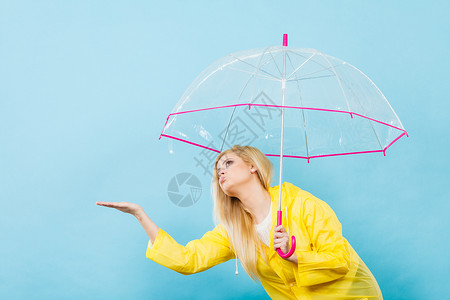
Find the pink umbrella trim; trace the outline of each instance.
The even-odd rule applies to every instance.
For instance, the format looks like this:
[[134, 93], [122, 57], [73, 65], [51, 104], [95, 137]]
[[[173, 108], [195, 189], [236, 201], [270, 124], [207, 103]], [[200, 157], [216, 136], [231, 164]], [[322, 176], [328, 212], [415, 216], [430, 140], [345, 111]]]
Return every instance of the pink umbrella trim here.
[[[179, 138], [169, 135], [163, 133], [167, 125], [169, 118], [173, 115], [189, 113], [202, 111], [223, 108], [242, 106], [249, 106], [249, 110], [253, 106], [259, 106], [283, 108], [290, 108], [297, 109], [314, 110], [331, 112], [344, 113], [350, 114], [350, 116], [356, 115], [376, 122], [396, 129], [403, 132], [387, 146], [381, 150], [376, 150], [355, 152], [341, 153], [329, 154], [306, 157], [301, 156], [289, 155], [283, 155], [283, 157], [294, 158], [298, 158], [307, 159], [309, 164], [309, 159], [315, 158], [335, 156], [350, 155], [357, 154], [374, 153], [381, 152], [385, 155], [385, 151], [399, 139], [405, 135], [409, 137], [405, 130], [378, 120], [364, 116], [360, 114], [352, 112], [336, 110], [315, 108], [306, 107], [284, 106], [275, 105], [255, 104], [248, 103], [246, 104], [239, 104], [223, 106], [207, 108], [202, 109], [179, 112], [169, 114], [167, 118], [161, 134], [159, 138], [164, 137], [173, 139], [213, 151], [217, 153], [221, 151], [211, 148]], [[273, 154], [264, 154], [267, 156], [278, 157], [281, 155]]]
[[397, 127], [375, 119], [366, 116], [353, 112], [337, 110], [326, 109], [306, 107], [286, 106], [277, 105], [257, 104], [248, 103], [246, 104], [238, 104], [223, 106], [214, 107], [194, 110], [179, 112], [172, 113], [168, 115], [166, 122], [163, 128], [162, 132], [164, 132], [166, 126], [170, 116], [175, 115], [189, 113], [202, 111], [216, 109], [233, 107], [244, 106], [249, 106], [249, 110], [253, 106], [270, 107], [285, 108], [312, 110], [331, 112], [344, 113], [349, 114], [353, 119], [353, 114], [373, 121], [399, 130], [405, 132], [408, 138], [408, 135], [405, 130]]
[[[355, 152], [342, 153], [328, 154], [312, 156], [308, 157], [291, 155], [283, 155], [283, 157], [292, 158], [299, 158], [306, 159], [309, 164], [310, 159], [315, 158], [325, 157], [338, 156], [358, 154], [374, 153], [378, 153], [380, 152], [384, 154], [384, 156], [386, 156], [385, 151], [393, 144], [399, 139], [403, 136], [407, 134], [405, 130], [403, 133], [382, 150], [375, 150]], [[164, 134], [161, 134], [160, 138], [163, 137], [174, 139], [183, 142], [196, 146], [207, 149], [214, 152], [219, 153], [221, 151], [211, 148], [179, 138]], [[277, 154], [265, 154], [266, 156], [273, 157], [278, 157], [281, 155]]]

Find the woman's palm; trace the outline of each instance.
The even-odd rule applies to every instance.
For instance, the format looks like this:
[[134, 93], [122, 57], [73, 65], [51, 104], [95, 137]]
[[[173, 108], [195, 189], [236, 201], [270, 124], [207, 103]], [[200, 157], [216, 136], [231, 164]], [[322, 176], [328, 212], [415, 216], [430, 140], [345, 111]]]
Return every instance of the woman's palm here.
[[95, 204], [102, 206], [113, 208], [114, 208], [121, 211], [125, 213], [128, 213], [134, 215], [142, 208], [138, 205], [133, 203], [125, 202], [98, 202]]

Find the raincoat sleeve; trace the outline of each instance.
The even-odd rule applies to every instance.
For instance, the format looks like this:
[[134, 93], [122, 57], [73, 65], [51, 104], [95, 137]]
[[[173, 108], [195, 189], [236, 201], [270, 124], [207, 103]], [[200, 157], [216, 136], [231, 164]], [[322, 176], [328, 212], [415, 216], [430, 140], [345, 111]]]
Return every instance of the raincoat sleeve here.
[[324, 202], [310, 194], [303, 200], [296, 203], [301, 203], [300, 216], [303, 229], [309, 238], [309, 249], [298, 249], [295, 251], [298, 261], [295, 272], [294, 272], [298, 286], [309, 286], [332, 281], [346, 275], [350, 268], [350, 253], [345, 240], [342, 235], [342, 227], [335, 214], [329, 206]]
[[227, 232], [221, 225], [217, 225], [213, 230], [208, 232], [200, 239], [191, 241], [184, 246], [179, 244], [168, 234], [160, 228], [152, 246], [150, 242], [147, 248], [146, 256], [157, 263], [185, 275], [201, 272], [226, 261], [234, 257], [234, 252], [230, 249]]

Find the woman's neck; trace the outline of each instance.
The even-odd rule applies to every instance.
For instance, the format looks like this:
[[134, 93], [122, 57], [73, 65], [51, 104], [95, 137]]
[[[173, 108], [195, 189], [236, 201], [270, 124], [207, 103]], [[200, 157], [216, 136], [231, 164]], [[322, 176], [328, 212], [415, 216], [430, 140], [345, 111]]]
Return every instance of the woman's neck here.
[[269, 193], [258, 181], [258, 184], [253, 184], [241, 190], [237, 197], [241, 202], [247, 210], [248, 210], [255, 216], [255, 220], [256, 224], [260, 223], [265, 219], [269, 212], [271, 203], [271, 198]]

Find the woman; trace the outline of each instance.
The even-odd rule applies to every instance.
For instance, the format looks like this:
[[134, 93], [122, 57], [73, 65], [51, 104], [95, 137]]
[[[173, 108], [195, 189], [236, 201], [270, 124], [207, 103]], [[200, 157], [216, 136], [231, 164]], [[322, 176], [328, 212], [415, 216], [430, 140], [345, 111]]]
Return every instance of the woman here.
[[[236, 146], [219, 154], [215, 162], [212, 187], [215, 216], [219, 224], [200, 239], [191, 241], [185, 246], [181, 246], [166, 233], [152, 222], [140, 206], [130, 203], [97, 202], [98, 205], [114, 208], [133, 215], [137, 218], [147, 233], [150, 239], [146, 254], [148, 258], [160, 264], [183, 274], [191, 274], [200, 272], [233, 258], [238, 258], [246, 271], [254, 280], [260, 280], [268, 295], [273, 299], [382, 299], [381, 292], [375, 279], [369, 270], [341, 233], [341, 225], [330, 207], [324, 202], [305, 191], [288, 183], [282, 185], [282, 195], [283, 226], [276, 227], [276, 213], [278, 205], [278, 186], [270, 187], [273, 169], [270, 161], [258, 149], [247, 146]], [[275, 251], [280, 248], [285, 254], [289, 249], [289, 234], [295, 236], [297, 241], [296, 250], [291, 257], [283, 259]]]

